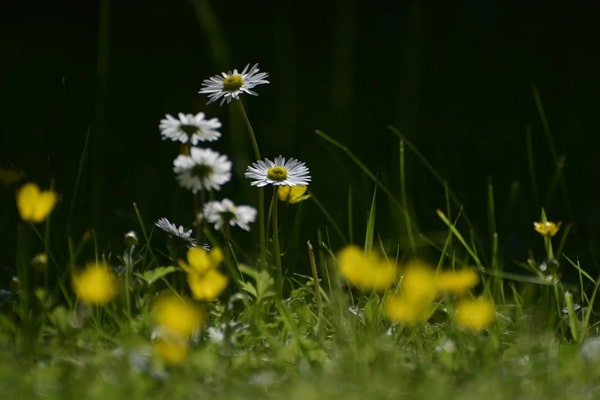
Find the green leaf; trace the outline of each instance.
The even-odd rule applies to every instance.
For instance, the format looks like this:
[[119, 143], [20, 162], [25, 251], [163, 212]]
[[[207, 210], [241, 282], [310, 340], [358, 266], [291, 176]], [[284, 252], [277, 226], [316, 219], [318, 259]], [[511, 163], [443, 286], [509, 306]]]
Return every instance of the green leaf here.
[[365, 237], [364, 250], [367, 253], [371, 252], [373, 244], [375, 224], [376, 206], [376, 195], [377, 191], [375, 187], [373, 195], [371, 206], [367, 223], [366, 232]]
[[164, 267], [159, 267], [151, 270], [145, 271], [142, 273], [135, 273], [134, 275], [140, 278], [145, 281], [149, 285], [151, 285], [158, 280], [171, 273], [177, 270], [177, 268], [173, 266], [162, 266]]

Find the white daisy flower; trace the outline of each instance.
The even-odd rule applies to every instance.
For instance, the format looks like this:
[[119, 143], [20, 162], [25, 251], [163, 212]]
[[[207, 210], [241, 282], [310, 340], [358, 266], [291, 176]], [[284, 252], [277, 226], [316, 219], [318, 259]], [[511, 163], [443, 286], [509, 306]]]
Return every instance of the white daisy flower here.
[[209, 100], [207, 104], [214, 102], [222, 98], [220, 105], [222, 106], [224, 102], [230, 103], [232, 99], [238, 99], [240, 94], [245, 93], [256, 96], [259, 95], [251, 89], [258, 85], [269, 83], [265, 78], [269, 77], [267, 72], [259, 72], [258, 63], [250, 68], [248, 63], [241, 73], [236, 69], [226, 72], [222, 72], [221, 75], [217, 75], [203, 81], [202, 87], [199, 93], [208, 94]]
[[255, 221], [257, 213], [257, 210], [251, 206], [243, 205], [236, 206], [232, 201], [226, 198], [220, 201], [212, 201], [205, 204], [203, 208], [203, 214], [205, 219], [210, 223], [214, 223], [215, 229], [220, 230], [224, 225], [228, 224], [231, 226], [238, 226], [242, 229], [247, 231], [251, 230], [249, 224]]
[[260, 160], [247, 167], [244, 177], [254, 180], [251, 183], [252, 186], [262, 187], [270, 184], [275, 186], [282, 185], [286, 186], [307, 185], [311, 180], [310, 173], [304, 162], [301, 162], [293, 158], [287, 160], [280, 155], [272, 161], [268, 159]]
[[230, 180], [231, 176], [231, 163], [226, 156], [212, 150], [193, 147], [190, 150], [190, 155], [179, 155], [174, 161], [174, 171], [177, 175], [177, 180], [182, 187], [189, 189], [196, 193], [201, 190], [220, 190], [221, 186]]
[[188, 245], [193, 246], [197, 244], [196, 240], [192, 236], [192, 230], [185, 230], [183, 226], [178, 226], [173, 223], [171, 223], [168, 219], [163, 217], [158, 220], [154, 225], [167, 233], [172, 236], [180, 239], [187, 243]]
[[201, 141], [216, 141], [221, 135], [218, 130], [222, 125], [216, 117], [209, 120], [205, 119], [205, 114], [201, 112], [195, 115], [180, 113], [178, 115], [178, 119], [168, 114], [165, 119], [161, 119], [159, 127], [163, 140], [170, 139], [173, 141], [178, 141], [185, 144], [189, 141], [192, 145], [196, 145]]

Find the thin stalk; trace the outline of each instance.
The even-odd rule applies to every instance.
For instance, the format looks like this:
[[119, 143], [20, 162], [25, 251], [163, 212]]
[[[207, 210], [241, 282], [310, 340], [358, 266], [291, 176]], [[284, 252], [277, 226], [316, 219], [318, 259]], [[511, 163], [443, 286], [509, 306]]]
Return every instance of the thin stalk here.
[[[266, 244], [265, 209], [264, 188], [258, 188], [258, 215], [259, 219], [258, 223], [259, 227], [260, 265], [266, 265]], [[243, 119], [247, 127], [251, 142], [256, 161], [261, 160], [261, 156], [255, 134], [252, 126], [249, 120], [241, 100], [235, 101], [239, 106]]]
[[319, 280], [313, 248], [311, 242], [307, 240], [307, 245], [309, 257], [309, 263], [310, 265], [315, 293], [315, 302], [317, 306], [318, 314], [318, 322], [320, 327], [322, 316], [322, 307], [321, 290]]
[[283, 285], [281, 257], [279, 238], [278, 231], [278, 213], [277, 209], [278, 197], [278, 188], [279, 187], [275, 186], [273, 191], [272, 206], [272, 211], [273, 243], [274, 247], [275, 267], [276, 268], [275, 275], [275, 279], [276, 291], [280, 299], [282, 298], [282, 287]]

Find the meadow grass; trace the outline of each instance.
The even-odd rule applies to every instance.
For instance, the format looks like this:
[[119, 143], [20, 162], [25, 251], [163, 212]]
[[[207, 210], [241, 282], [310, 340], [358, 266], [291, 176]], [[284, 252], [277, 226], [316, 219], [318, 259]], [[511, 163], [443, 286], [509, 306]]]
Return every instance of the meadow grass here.
[[[576, 254], [563, 253], [572, 225], [555, 221], [541, 207], [558, 195], [569, 205], [561, 160], [556, 151], [537, 89], [533, 92], [555, 167], [545, 194], [539, 193], [530, 133], [527, 137], [532, 200], [540, 216], [526, 223], [539, 234], [527, 247], [538, 253], [515, 267], [505, 256], [493, 183], [487, 186], [487, 228], [479, 231], [444, 177], [406, 136], [390, 126], [398, 146], [398, 176], [382, 176], [360, 160], [347, 145], [318, 129], [315, 134], [336, 152], [342, 166], [358, 169], [370, 183], [370, 205], [360, 212], [366, 220], [355, 222], [357, 206], [351, 188], [336, 201], [346, 207], [348, 217], [340, 221], [308, 184], [320, 177], [300, 160], [280, 159], [261, 160], [260, 145], [242, 101], [261, 101], [247, 96], [268, 77], [249, 67], [224, 74], [203, 87], [216, 101], [238, 113], [248, 133], [247, 155], [256, 160], [245, 172], [256, 188], [254, 197], [227, 200], [220, 197], [220, 187], [228, 183], [233, 158], [207, 150], [220, 128], [203, 115], [185, 115], [161, 121], [161, 135], [181, 148], [173, 167], [182, 191], [191, 196], [191, 218], [183, 227], [168, 220], [150, 221], [136, 203], [132, 204], [138, 223], [130, 232], [113, 232], [122, 246], [118, 254], [103, 251], [93, 229], [77, 233], [71, 227], [86, 180], [87, 155], [99, 150], [86, 138], [71, 197], [61, 204], [53, 188], [42, 190], [9, 169], [0, 171], [18, 212], [15, 278], [3, 291], [0, 319], [0, 394], [2, 398], [214, 398], [321, 399], [325, 398], [498, 399], [599, 398], [600, 357], [596, 297], [600, 281]], [[411, 203], [407, 153], [440, 185], [443, 207], [435, 213], [443, 230], [423, 233]], [[302, 205], [311, 202], [318, 211], [316, 242], [303, 237]], [[303, 273], [293, 272], [283, 244], [305, 255]], [[194, 1], [198, 14], [210, 19], [203, 1]], [[293, 215], [291, 224], [280, 224], [282, 212]], [[509, 193], [508, 210], [513, 206], [516, 188]], [[204, 25], [215, 36], [220, 32], [207, 21]], [[380, 233], [392, 230], [399, 232], [393, 239]], [[222, 63], [229, 56], [214, 49]], [[98, 172], [102, 165], [94, 165], [92, 181]], [[104, 218], [92, 212], [91, 221]]]
[[[219, 229], [198, 220], [194, 235], [176, 227], [165, 235], [134, 206], [140, 225], [125, 236], [122, 255], [102, 254], [90, 231], [78, 240], [69, 236], [68, 249], [58, 249], [53, 241], [52, 201], [33, 195], [24, 200], [21, 186], [16, 199], [22, 220], [18, 223], [17, 276], [12, 289], [4, 292], [0, 337], [0, 383], [3, 398], [189, 398], [452, 398], [456, 399], [555, 398], [597, 398], [600, 351], [594, 305], [599, 282], [577, 260], [577, 255], [562, 255], [560, 246], [569, 230], [549, 220], [543, 210], [535, 227], [544, 256], [542, 264], [530, 263], [517, 273], [507, 269], [498, 251], [493, 188], [489, 188], [488, 213], [493, 247], [485, 253], [456, 196], [419, 151], [394, 129], [399, 141], [401, 187], [398, 196], [346, 147], [323, 132], [316, 133], [339, 150], [372, 181], [374, 190], [364, 232], [357, 232], [350, 221], [335, 221], [321, 204], [323, 225], [355, 239], [358, 258], [348, 258], [342, 249], [332, 249], [326, 234], [319, 234], [319, 242], [305, 244], [311, 276], [287, 275], [278, 241], [288, 230], [277, 226], [277, 204], [312, 201], [304, 190], [278, 199], [277, 190], [263, 218], [265, 237], [254, 260], [231, 237], [232, 211]], [[412, 149], [444, 187], [446, 209], [436, 212], [446, 229], [443, 241], [435, 240], [420, 231], [408, 206], [403, 154]], [[433, 275], [472, 268], [478, 279], [456, 292], [448, 291], [410, 304], [411, 295], [430, 283], [409, 284], [410, 263], [424, 246], [437, 256], [427, 261]], [[390, 244], [376, 232], [378, 195], [403, 217], [405, 245]], [[482, 296], [494, 302], [493, 316], [475, 327], [458, 319], [459, 297], [470, 299]], [[193, 285], [194, 268], [218, 269], [228, 276], [229, 286], [224, 292], [212, 281], [202, 287], [215, 293], [201, 297]], [[81, 269], [83, 248], [94, 248], [95, 261], [115, 282], [92, 277], [89, 286], [79, 287], [76, 277], [93, 267]], [[156, 317], [155, 307], [164, 292], [186, 301]], [[411, 309], [389, 312], [389, 298], [407, 296]], [[189, 248], [197, 249], [200, 256], [222, 252], [210, 267], [192, 258]], [[575, 270], [579, 279], [575, 287], [562, 283], [560, 269]], [[190, 324], [175, 340], [169, 324]], [[381, 269], [391, 266], [394, 276], [378, 281]], [[216, 198], [219, 192], [208, 190], [195, 196]], [[158, 348], [173, 339], [174, 348]], [[151, 240], [158, 233], [168, 240]], [[405, 317], [410, 310], [420, 310], [412, 317]], [[196, 200], [196, 212], [203, 212]], [[191, 313], [182, 310], [192, 304]]]

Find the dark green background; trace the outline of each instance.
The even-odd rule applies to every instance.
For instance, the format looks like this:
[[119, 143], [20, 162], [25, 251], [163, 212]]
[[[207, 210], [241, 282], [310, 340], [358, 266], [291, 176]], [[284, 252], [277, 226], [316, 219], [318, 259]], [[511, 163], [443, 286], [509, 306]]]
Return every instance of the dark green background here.
[[[157, 123], [167, 113], [203, 111], [223, 121], [223, 139], [213, 146], [233, 158], [236, 173], [222, 193], [237, 202], [255, 198], [242, 174], [251, 157], [247, 135], [233, 106], [206, 105], [206, 97], [197, 94], [203, 79], [226, 70], [257, 62], [270, 74], [271, 84], [258, 87], [259, 97], [243, 97], [264, 157], [283, 155], [305, 160], [314, 175], [311, 189], [347, 234], [347, 194], [352, 183], [356, 241], [360, 242], [373, 188], [372, 182], [340, 152], [313, 133], [318, 128], [345, 144], [396, 193], [398, 189], [398, 140], [387, 127], [392, 124], [412, 141], [446, 180], [466, 209], [485, 247], [488, 235], [486, 190], [491, 178], [496, 195], [500, 239], [508, 265], [529, 255], [542, 256], [541, 240], [530, 229], [543, 205], [551, 218], [573, 226], [567, 245], [572, 258], [579, 254], [593, 266], [591, 249], [597, 244], [600, 205], [599, 201], [598, 120], [600, 7], [593, 1], [502, 2], [489, 0], [448, 2], [360, 1], [169, 1], [104, 1], [104, 15], [99, 2], [55, 2], [13, 1], [0, 7], [0, 164], [25, 171], [27, 178], [47, 188], [52, 180], [63, 199], [53, 218], [59, 228], [74, 200], [75, 176], [88, 130], [91, 138], [84, 174], [83, 195], [77, 199], [69, 234], [77, 240], [89, 226], [97, 229], [100, 251], [120, 253], [122, 233], [138, 227], [131, 202], [138, 204], [148, 227], [162, 215], [188, 227], [191, 223], [191, 196], [178, 187], [171, 171], [178, 145], [161, 141]], [[443, 188], [409, 150], [407, 156], [408, 195], [420, 228], [427, 233], [444, 229], [434, 210], [445, 207]], [[334, 249], [344, 244], [312, 201], [298, 209], [284, 208], [283, 224], [290, 224], [298, 211], [303, 221], [296, 243], [284, 242], [289, 266], [305, 273], [304, 242], [328, 226]], [[543, 197], [556, 169], [532, 95], [532, 84], [539, 89], [559, 156], [564, 156], [569, 206], [561, 199], [560, 191], [547, 202]], [[0, 215], [0, 260], [7, 276], [14, 265], [14, 188], [3, 188]], [[377, 231], [390, 244], [402, 241], [403, 230], [380, 192]], [[539, 198], [534, 197], [527, 164], [526, 131], [531, 130]], [[515, 208], [506, 210], [508, 191], [516, 181], [520, 188]], [[242, 232], [236, 238], [252, 249], [248, 235]]]

